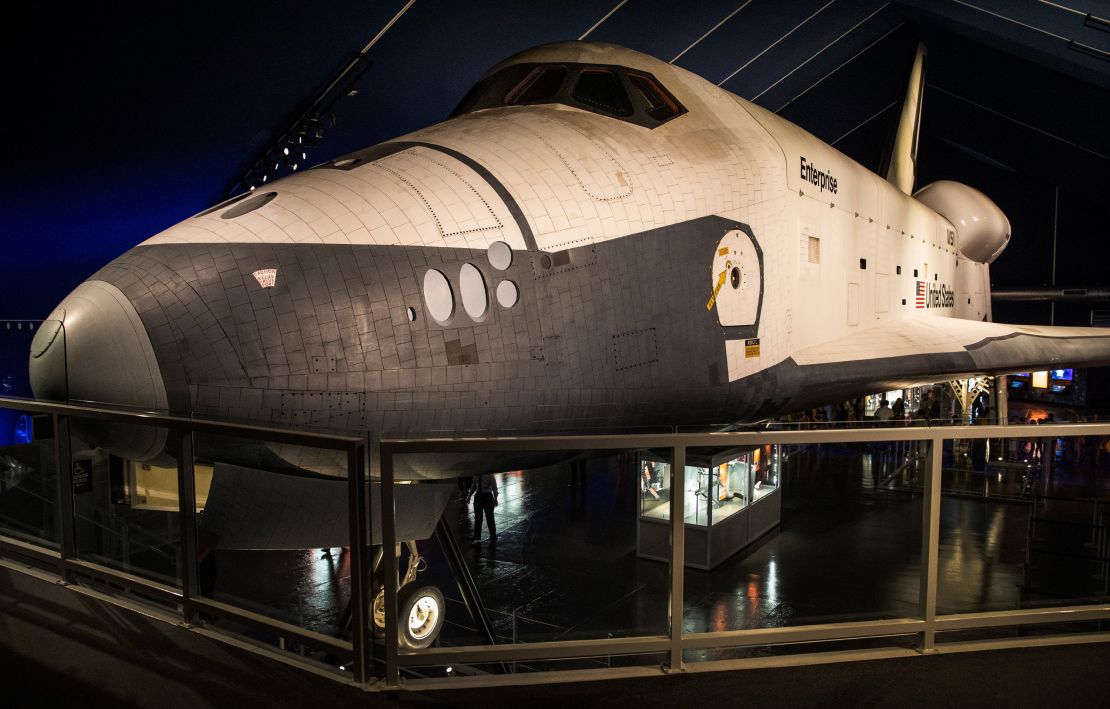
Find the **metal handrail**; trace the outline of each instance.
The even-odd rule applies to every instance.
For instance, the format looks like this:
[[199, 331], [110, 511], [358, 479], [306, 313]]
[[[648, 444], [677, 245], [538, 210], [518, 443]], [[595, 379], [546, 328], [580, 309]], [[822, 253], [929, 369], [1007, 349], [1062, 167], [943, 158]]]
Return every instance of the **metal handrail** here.
[[39, 553], [30, 545], [0, 535], [0, 555], [31, 559], [48, 568], [53, 567], [64, 583], [74, 581], [80, 576], [177, 607], [189, 626], [201, 611], [232, 618], [253, 627], [263, 627], [326, 651], [351, 652], [355, 657], [353, 670], [357, 683], [370, 682], [371, 647], [364, 614], [368, 601], [365, 588], [356, 580], [352, 579], [352, 595], [356, 603], [359, 627], [351, 644], [201, 597], [196, 578], [197, 564], [193, 435], [199, 433], [230, 436], [346, 452], [350, 519], [350, 535], [352, 576], [359, 574], [365, 565], [366, 536], [369, 525], [369, 511], [366, 502], [366, 440], [361, 436], [288, 430], [255, 425], [178, 417], [154, 412], [6, 397], [0, 397], [0, 408], [53, 416], [56, 464], [59, 470], [69, 470], [72, 458], [69, 435], [71, 419], [103, 421], [169, 429], [178, 439], [179, 530], [182, 542], [183, 564], [180, 568], [180, 589], [79, 558], [75, 543], [73, 491], [64, 474], [56, 476], [55, 514], [60, 548], [57, 552]]
[[[614, 434], [583, 436], [535, 436], [474, 438], [385, 438], [380, 443], [382, 487], [392, 487], [394, 456], [409, 454], [520, 451], [614, 450], [644, 448], [671, 448], [677, 474], [689, 449], [700, 447], [732, 447], [740, 445], [928, 441], [927, 474], [921, 491], [925, 494], [921, 607], [920, 617], [807, 626], [698, 633], [683, 633], [680, 621], [673, 621], [669, 636], [546, 642], [512, 646], [433, 648], [402, 653], [388, 632], [385, 686], [398, 686], [400, 668], [457, 662], [512, 661], [669, 651], [672, 665], [681, 666], [682, 650], [693, 648], [812, 642], [896, 635], [918, 634], [923, 651], [933, 651], [936, 633], [952, 629], [979, 628], [1073, 620], [1110, 620], [1110, 607], [1099, 606], [939, 616], [936, 611], [937, 568], [941, 482], [941, 446], [946, 440], [1093, 435], [1110, 435], [1110, 424], [1054, 424], [1052, 429], [1037, 425], [948, 426], [928, 428], [900, 425], [851, 429], [794, 431], [768, 430], [707, 433]], [[671, 605], [681, 609], [682, 525], [676, 525], [672, 514], [672, 583]], [[391, 503], [383, 507], [383, 525], [388, 529], [393, 523]], [[391, 550], [386, 549], [386, 565], [395, 564]]]
[[354, 654], [353, 643], [316, 632], [223, 602], [205, 598], [195, 598], [192, 602], [197, 608], [259, 629], [276, 631], [282, 636], [325, 651], [349, 654]]
[[[1026, 425], [989, 426], [907, 427], [902, 426], [828, 430], [790, 431], [769, 430], [698, 433], [600, 434], [571, 436], [563, 435], [546, 436], [542, 435], [450, 438], [383, 437], [380, 443], [383, 454], [442, 453], [512, 451], [547, 451], [658, 448], [679, 444], [687, 448], [769, 444], [792, 445], [811, 443], [863, 443], [876, 442], [1029, 437], [1048, 437], [1046, 426]], [[1056, 436], [1110, 435], [1110, 423], [1085, 424], [1052, 424]]]
[[[684, 548], [681, 515], [671, 514], [671, 628], [666, 635], [555, 641], [484, 647], [431, 648], [411, 652], [399, 650], [396, 633], [396, 589], [386, 583], [385, 679], [377, 688], [399, 687], [399, 668], [463, 661], [517, 661], [668, 652], [672, 669], [682, 668], [682, 651], [694, 648], [813, 642], [911, 634], [919, 635], [922, 651], [932, 651], [937, 631], [1110, 618], [1110, 605], [1094, 605], [938, 616], [936, 598], [940, 492], [940, 446], [951, 439], [1110, 435], [1110, 423], [1002, 426], [917, 426], [899, 424], [883, 427], [789, 431], [770, 429], [705, 433], [600, 434], [474, 438], [387, 438], [378, 444], [382, 493], [383, 573], [387, 579], [397, 575], [392, 485], [394, 456], [409, 454], [514, 451], [590, 451], [648, 448], [671, 448], [673, 482], [682, 483], [687, 450], [702, 447], [733, 447], [742, 445], [927, 441], [922, 491], [924, 497], [920, 612], [916, 617], [776, 628], [761, 628], [691, 634], [682, 630]], [[356, 657], [355, 681], [369, 687], [373, 645], [369, 640], [368, 591], [363, 586], [368, 513], [364, 491], [366, 440], [362, 437], [300, 431], [171, 416], [157, 413], [0, 397], [0, 407], [55, 416], [59, 466], [70, 459], [67, 430], [71, 417], [168, 428], [181, 435], [185, 446], [179, 460], [179, 483], [192, 480], [191, 436], [195, 433], [221, 434], [345, 451], [348, 455], [348, 493], [352, 550], [362, 550], [352, 558], [352, 589], [356, 634], [351, 644], [198, 595], [191, 570], [196, 564], [196, 550], [186, 548], [181, 590], [77, 558], [71, 542], [72, 516], [60, 528], [60, 551], [45, 551], [20, 541], [0, 537], [0, 552], [55, 565], [64, 579], [74, 572], [178, 605], [187, 621], [199, 610], [221, 615], [330, 651], [350, 652]], [[72, 514], [72, 491], [59, 482], [59, 520]], [[184, 536], [190, 531], [184, 518], [193, 496], [181, 495]]]
[[[137, 531], [140, 536], [145, 535], [151, 539], [150, 543], [146, 544], [140, 541], [141, 548], [145, 551], [152, 551], [165, 558], [172, 559], [173, 557], [162, 551], [159, 547], [165, 544], [154, 544], [163, 540], [149, 532], [141, 525], [125, 518], [115, 516], [114, 521], [119, 523], [125, 531], [132, 532]], [[77, 518], [106, 532], [111, 535], [122, 537], [123, 533], [90, 517], [78, 514]], [[32, 498], [52, 508], [55, 504], [54, 500], [32, 490], [24, 489], [22, 492]]]
[[328, 433], [285, 429], [249, 424], [228, 422], [199, 418], [187, 418], [155, 412], [126, 408], [50, 402], [14, 397], [0, 397], [0, 409], [9, 409], [32, 413], [67, 415], [85, 419], [161, 427], [195, 433], [220, 434], [335, 450], [348, 451], [364, 442], [363, 437]]

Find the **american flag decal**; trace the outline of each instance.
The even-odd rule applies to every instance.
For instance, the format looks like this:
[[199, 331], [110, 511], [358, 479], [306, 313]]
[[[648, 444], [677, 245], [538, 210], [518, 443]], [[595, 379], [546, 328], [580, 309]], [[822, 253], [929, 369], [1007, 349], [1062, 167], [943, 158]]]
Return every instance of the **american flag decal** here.
[[921, 309], [926, 308], [926, 286], [924, 281], [916, 281], [916, 308]]

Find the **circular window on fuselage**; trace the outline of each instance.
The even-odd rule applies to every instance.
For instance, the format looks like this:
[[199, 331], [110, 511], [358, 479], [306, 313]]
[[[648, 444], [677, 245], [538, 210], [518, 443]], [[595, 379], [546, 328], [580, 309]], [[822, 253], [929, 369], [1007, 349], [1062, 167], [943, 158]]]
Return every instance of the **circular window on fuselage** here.
[[489, 303], [488, 295], [484, 277], [479, 269], [471, 263], [466, 263], [460, 269], [460, 289], [464, 309], [472, 319], [477, 320], [486, 314]]
[[425, 273], [423, 281], [423, 293], [429, 315], [437, 322], [442, 324], [449, 320], [453, 313], [455, 305], [453, 292], [447, 278], [440, 270], [431, 269]]

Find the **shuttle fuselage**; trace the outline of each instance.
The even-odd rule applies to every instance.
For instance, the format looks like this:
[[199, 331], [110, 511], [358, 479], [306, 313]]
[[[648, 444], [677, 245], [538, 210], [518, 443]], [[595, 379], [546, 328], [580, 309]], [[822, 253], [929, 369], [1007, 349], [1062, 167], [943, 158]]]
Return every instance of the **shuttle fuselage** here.
[[[32, 354], [32, 374], [39, 397], [116, 402], [185, 414], [387, 435], [484, 435], [727, 423], [793, 410], [902, 383], [1058, 361], [1063, 350], [1033, 347], [1040, 335], [989, 330], [988, 259], [970, 260], [960, 248], [974, 228], [954, 223], [796, 126], [679, 68], [610, 44], [564, 43], [533, 49], [494, 68], [456, 118], [268, 184], [165, 230], [111, 262], [62, 303]], [[959, 207], [1004, 245], [1010, 229], [999, 211], [971, 189], [934, 192]], [[97, 348], [98, 338], [111, 340], [120, 367], [90, 371], [73, 354]], [[1107, 358], [1106, 337], [1067, 352], [1086, 362]], [[619, 85], [626, 103], [603, 92]], [[98, 313], [101, 335], [81, 331], [93, 326]], [[931, 330], [955, 318], [966, 324]]]

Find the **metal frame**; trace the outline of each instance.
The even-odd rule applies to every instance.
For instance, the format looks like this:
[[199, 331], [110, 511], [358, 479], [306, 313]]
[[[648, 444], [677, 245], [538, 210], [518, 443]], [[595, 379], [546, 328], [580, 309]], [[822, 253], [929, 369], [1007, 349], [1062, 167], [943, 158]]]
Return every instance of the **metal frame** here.
[[[369, 513], [367, 502], [366, 443], [360, 438], [182, 418], [145, 412], [0, 397], [0, 408], [53, 416], [57, 468], [55, 522], [58, 550], [37, 546], [25, 541], [0, 535], [0, 556], [55, 569], [63, 584], [80, 586], [83, 579], [179, 609], [186, 628], [194, 624], [200, 612], [226, 618], [247, 626], [272, 631], [278, 635], [321, 650], [354, 656], [353, 673], [356, 682], [364, 685], [372, 681], [372, 650], [366, 613], [369, 601], [363, 577], [367, 564]], [[193, 441], [195, 433], [218, 434], [347, 452], [350, 508], [351, 588], [356, 631], [352, 643], [340, 640], [199, 595]], [[77, 558], [74, 528], [74, 506], [71, 479], [72, 459], [69, 423], [74, 418], [168, 428], [178, 449], [178, 483], [181, 548], [180, 589], [106, 566]]]
[[[396, 615], [395, 604], [387, 617], [385, 689], [428, 688], [441, 684], [443, 680], [400, 680], [401, 668], [500, 661], [550, 660], [666, 652], [669, 660], [659, 670], [665, 673], [684, 672], [683, 650], [791, 643], [806, 643], [913, 635], [917, 636], [917, 654], [937, 653], [936, 633], [956, 630], [1075, 621], [1110, 620], [1110, 604], [961, 614], [937, 616], [937, 599], [941, 486], [941, 446], [947, 439], [1042, 438], [1047, 434], [1043, 426], [896, 426], [812, 431], [767, 430], [732, 432], [447, 439], [384, 439], [380, 445], [383, 494], [383, 534], [395, 524], [391, 492], [387, 500], [385, 492], [393, 483], [394, 456], [421, 453], [649, 449], [671, 449], [672, 489], [684, 489], [686, 449], [694, 447], [730, 447], [742, 445], [919, 441], [928, 446], [923, 514], [921, 591], [919, 617], [790, 627], [686, 634], [682, 632], [685, 527], [680, 496], [671, 496], [671, 584], [668, 604], [669, 630], [668, 636], [546, 642], [504, 646], [471, 646], [403, 651], [397, 645], [396, 631], [388, 624]], [[1110, 424], [1056, 424], [1052, 429], [1055, 436], [1110, 435]], [[455, 680], [470, 686], [491, 683], [480, 677]], [[797, 656], [781, 658], [781, 664], [799, 664]], [[550, 681], [562, 681], [562, 673], [555, 672]], [[1013, 640], [1003, 640], [998, 647], [1013, 645]], [[808, 655], [823, 658], [827, 653]]]
[[[365, 689], [428, 688], [442, 685], [444, 680], [401, 680], [402, 668], [446, 664], [502, 662], [661, 653], [668, 657], [660, 668], [624, 668], [634, 674], [684, 672], [683, 654], [685, 650], [916, 635], [918, 652], [959, 651], [968, 643], [936, 643], [936, 633], [979, 628], [1110, 620], [1110, 603], [937, 616], [941, 448], [946, 439], [1045, 438], [1044, 426], [902, 427], [809, 431], [762, 430], [720, 433], [688, 433], [472, 439], [383, 440], [376, 445], [381, 483], [382, 561], [386, 611], [384, 675], [380, 680], [372, 674], [374, 646], [370, 635], [368, 541], [370, 512], [367, 500], [367, 445], [364, 439], [190, 419], [105, 408], [0, 398], [0, 408], [53, 415], [58, 469], [56, 516], [57, 550], [0, 535], [0, 556], [35, 568], [54, 569], [64, 584], [79, 584], [85, 578], [178, 608], [187, 628], [201, 611], [267, 630], [317, 649], [353, 656], [354, 681]], [[662, 636], [402, 650], [397, 639], [397, 594], [398, 560], [394, 502], [395, 456], [414, 453], [671, 449], [671, 489], [685, 489], [685, 461], [688, 448], [773, 444], [924, 441], [929, 453], [923, 490], [920, 607], [916, 617], [789, 627], [687, 634], [683, 632], [685, 527], [681, 496], [671, 496], [669, 630]], [[211, 433], [346, 451], [348, 464], [353, 638], [348, 643], [198, 595], [193, 434]], [[178, 465], [182, 549], [181, 590], [75, 557], [69, 430], [71, 417], [169, 428], [179, 446]], [[1110, 435], [1110, 424], [1059, 424], [1050, 429], [1055, 436]], [[838, 654], [825, 652], [760, 659], [778, 666], [823, 662]], [[1032, 643], [1109, 641], [1110, 633], [1027, 639]], [[449, 680], [474, 685], [505, 683], [492, 676]], [[1014, 639], [973, 643], [977, 649], [1014, 646]], [[557, 672], [520, 681], [562, 681], [569, 673]], [[711, 661], [690, 666], [699, 670], [743, 663]], [[203, 632], [219, 637], [221, 630], [207, 627]]]

